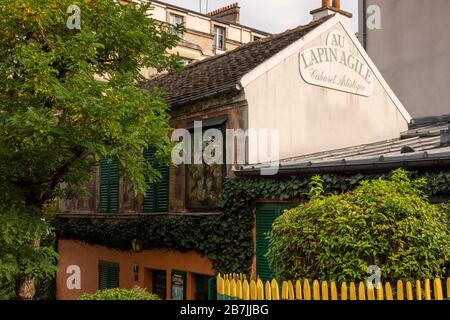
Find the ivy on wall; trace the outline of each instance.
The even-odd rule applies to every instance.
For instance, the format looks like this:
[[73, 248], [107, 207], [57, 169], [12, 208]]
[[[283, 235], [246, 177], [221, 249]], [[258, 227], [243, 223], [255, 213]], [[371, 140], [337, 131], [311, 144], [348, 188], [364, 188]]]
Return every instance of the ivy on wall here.
[[[255, 201], [262, 199], [273, 200], [301, 200], [305, 198], [309, 188], [310, 177], [295, 177], [282, 179], [270, 178], [239, 178], [235, 177], [227, 180], [222, 190], [223, 214], [197, 217], [189, 216], [144, 216], [134, 219], [114, 220], [83, 218], [59, 218], [56, 227], [58, 238], [69, 240], [80, 240], [92, 245], [100, 245], [113, 249], [127, 251], [131, 249], [131, 241], [137, 237], [142, 241], [145, 250], [158, 249], [162, 248], [182, 252], [195, 251], [202, 256], [206, 256], [212, 261], [215, 271], [223, 273], [238, 272], [248, 272], [251, 266], [254, 253], [252, 232], [253, 228], [253, 210]], [[413, 177], [425, 177], [429, 180], [426, 191], [432, 199], [442, 199], [450, 197], [450, 171], [440, 171], [442, 172], [412, 173]], [[351, 176], [327, 175], [322, 176], [327, 193], [339, 193], [351, 190], [358, 185], [360, 181], [385, 176], [385, 174], [377, 174], [366, 175], [359, 174]]]

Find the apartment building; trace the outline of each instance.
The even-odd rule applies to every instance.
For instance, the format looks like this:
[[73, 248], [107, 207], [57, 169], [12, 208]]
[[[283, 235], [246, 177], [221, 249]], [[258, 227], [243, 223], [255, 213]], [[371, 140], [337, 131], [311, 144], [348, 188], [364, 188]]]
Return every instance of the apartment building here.
[[447, 33], [450, 28], [450, 20], [448, 16], [450, 12], [450, 0], [359, 0], [359, 28], [360, 40], [368, 53], [377, 65], [388, 83], [397, 94], [407, 109], [413, 117], [423, 117], [450, 114], [450, 90], [448, 90], [450, 78], [450, 66], [448, 59], [450, 52], [450, 38]]
[[230, 51], [244, 44], [269, 36], [269, 33], [240, 24], [240, 8], [238, 3], [234, 3], [206, 14], [183, 8], [159, 1], [152, 1], [153, 10], [151, 12], [154, 19], [173, 25], [183, 25], [185, 29], [184, 33], [180, 35], [180, 40], [179, 45], [170, 53], [176, 53], [180, 55], [186, 65], [190, 63]]

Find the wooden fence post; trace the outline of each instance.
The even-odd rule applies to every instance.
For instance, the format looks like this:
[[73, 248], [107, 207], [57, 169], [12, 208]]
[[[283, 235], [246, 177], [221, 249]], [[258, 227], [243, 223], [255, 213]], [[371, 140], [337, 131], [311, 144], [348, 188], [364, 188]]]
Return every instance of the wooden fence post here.
[[403, 282], [400, 280], [398, 280], [397, 283], [397, 300], [404, 300], [404, 291]]
[[388, 282], [386, 282], [385, 286], [386, 300], [393, 300], [393, 296], [391, 284]]
[[446, 291], [447, 295], [447, 298], [450, 299], [450, 278], [447, 278], [446, 290], [447, 292]]
[[308, 279], [305, 279], [303, 285], [303, 292], [304, 300], [311, 300], [311, 288]]
[[378, 282], [377, 295], [377, 300], [381, 300], [380, 301], [384, 300], [383, 284], [380, 282], [379, 284]]
[[224, 290], [223, 286], [223, 282], [222, 278], [220, 274], [218, 274], [216, 280], [217, 299], [218, 300], [222, 300], [222, 298]]
[[296, 299], [298, 300], [302, 300], [303, 298], [302, 293], [302, 289], [301, 282], [298, 280], [297, 280], [295, 285]]
[[313, 300], [320, 300], [320, 286], [318, 280], [314, 280], [313, 283]]
[[277, 282], [274, 278], [271, 283], [272, 291], [272, 299], [275, 300], [280, 300], [279, 287]]
[[354, 282], [351, 282], [350, 285], [349, 289], [350, 291], [350, 300], [357, 300], [356, 289]]
[[336, 301], [334, 300], [338, 300], [337, 286], [336, 285], [335, 281], [332, 281], [330, 287], [331, 296], [331, 300]]
[[422, 291], [421, 282], [422, 281], [418, 280], [416, 282], [416, 300], [422, 300], [423, 296], [422, 295]]
[[258, 296], [257, 298], [257, 291], [256, 284], [255, 280], [251, 280], [250, 285], [250, 299], [253, 300], [257, 300]]
[[366, 300], [366, 293], [365, 286], [363, 282], [361, 282], [359, 283], [358, 292], [358, 299], [361, 300]]
[[323, 300], [329, 300], [328, 289], [328, 285], [326, 281], [322, 281], [321, 287], [322, 299]]
[[368, 283], [367, 294], [367, 298], [370, 302], [371, 301], [375, 300], [375, 292], [374, 285], [370, 282]]
[[443, 296], [441, 280], [439, 278], [435, 278], [437, 279], [434, 279], [433, 288], [434, 286], [434, 299], [437, 300], [443, 300]]
[[291, 281], [288, 281], [288, 300], [295, 300], [295, 298], [294, 287]]
[[269, 281], [266, 281], [265, 288], [265, 296], [267, 300], [272, 300], [272, 289]]
[[288, 300], [288, 286], [286, 281], [283, 281], [282, 284], [281, 295], [281, 299], [284, 300]]
[[231, 289], [230, 286], [230, 280], [226, 279], [225, 282], [225, 284], [224, 288], [225, 286], [224, 300], [230, 300], [231, 295], [230, 292], [231, 292], [230, 289]]
[[248, 301], [250, 300], [250, 289], [248, 281], [245, 278], [243, 285], [243, 300]]
[[431, 295], [430, 280], [428, 279], [425, 280], [424, 290], [425, 300], [431, 300]]
[[263, 283], [261, 279], [258, 279], [257, 284], [257, 300], [264, 300], [264, 287]]
[[413, 294], [413, 290], [412, 285], [410, 281], [407, 281], [406, 286], [406, 299], [410, 301], [413, 300], [414, 300]]
[[341, 300], [348, 300], [348, 290], [346, 282], [344, 281], [341, 285]]

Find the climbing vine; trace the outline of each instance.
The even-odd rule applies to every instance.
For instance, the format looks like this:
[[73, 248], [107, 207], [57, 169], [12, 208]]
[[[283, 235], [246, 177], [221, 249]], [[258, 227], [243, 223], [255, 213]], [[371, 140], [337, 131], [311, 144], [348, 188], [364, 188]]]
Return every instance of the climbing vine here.
[[[81, 218], [59, 218], [57, 222], [57, 232], [59, 239], [80, 240], [93, 245], [100, 245], [125, 251], [130, 250], [132, 240], [137, 237], [143, 241], [143, 245], [146, 250], [163, 248], [183, 252], [194, 251], [203, 256], [207, 256], [212, 262], [215, 270], [222, 273], [239, 272], [248, 272], [251, 266], [254, 253], [252, 230], [253, 226], [253, 216], [252, 212], [255, 202], [260, 199], [275, 200], [304, 200], [310, 188], [310, 177], [296, 177], [280, 179], [276, 178], [242, 178], [234, 177], [227, 180], [222, 190], [223, 214], [207, 216], [176, 216], [172, 215], [158, 216], [144, 216], [134, 219], [118, 219], [114, 221], [103, 219]], [[425, 177], [428, 181], [426, 191], [432, 199], [439, 201], [450, 196], [450, 170], [441, 172], [411, 173], [412, 178]], [[334, 175], [326, 175], [322, 176], [326, 193], [342, 193], [353, 189], [363, 180], [373, 179], [386, 176], [386, 174], [374, 174], [368, 175], [359, 174], [350, 176]]]

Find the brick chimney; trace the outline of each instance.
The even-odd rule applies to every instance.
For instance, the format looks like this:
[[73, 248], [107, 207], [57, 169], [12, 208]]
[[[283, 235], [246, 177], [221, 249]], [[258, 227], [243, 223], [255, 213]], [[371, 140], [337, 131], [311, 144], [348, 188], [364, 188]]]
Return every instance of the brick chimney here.
[[213, 18], [217, 18], [230, 22], [239, 24], [240, 22], [240, 8], [238, 3], [234, 3], [218, 9], [211, 12], [207, 13], [207, 15]]
[[315, 21], [323, 17], [333, 14], [338, 14], [346, 18], [350, 19], [353, 15], [350, 13], [343, 10], [341, 10], [340, 1], [341, 0], [322, 0], [322, 7], [318, 9], [314, 10], [310, 12], [313, 16], [313, 20]]

